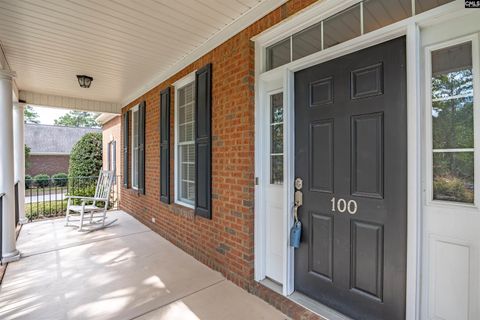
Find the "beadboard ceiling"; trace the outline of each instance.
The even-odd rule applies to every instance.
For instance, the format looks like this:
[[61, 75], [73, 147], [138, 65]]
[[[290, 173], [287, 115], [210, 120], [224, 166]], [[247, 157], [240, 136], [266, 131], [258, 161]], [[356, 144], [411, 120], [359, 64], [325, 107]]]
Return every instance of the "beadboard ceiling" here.
[[[17, 73], [16, 84], [21, 91], [125, 104], [154, 85], [238, 32], [280, 5], [283, 0], [69, 0], [0, 0], [0, 37], [10, 68]], [[93, 77], [92, 86], [88, 89], [79, 88], [76, 74], [85, 74]]]

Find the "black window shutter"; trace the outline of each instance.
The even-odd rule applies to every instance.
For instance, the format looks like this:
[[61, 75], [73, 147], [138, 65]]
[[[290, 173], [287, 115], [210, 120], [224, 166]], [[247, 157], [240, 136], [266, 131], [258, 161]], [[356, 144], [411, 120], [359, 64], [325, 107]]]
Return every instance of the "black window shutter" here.
[[160, 180], [160, 200], [165, 203], [170, 204], [170, 87], [169, 87], [160, 92]]
[[128, 168], [129, 166], [129, 133], [129, 118], [130, 112], [127, 112], [123, 114], [123, 184], [125, 188], [128, 188], [128, 184], [129, 172]]
[[145, 131], [146, 109], [146, 102], [144, 101], [139, 105], [138, 128], [138, 192], [141, 194], [145, 194]]
[[195, 91], [196, 89], [195, 102], [195, 175], [196, 180], [195, 189], [195, 213], [200, 216], [211, 219], [212, 215], [212, 201], [211, 197], [212, 189], [211, 185], [212, 177], [211, 154], [211, 123], [212, 101], [211, 93], [212, 89], [212, 65], [208, 64], [196, 72], [195, 79]]

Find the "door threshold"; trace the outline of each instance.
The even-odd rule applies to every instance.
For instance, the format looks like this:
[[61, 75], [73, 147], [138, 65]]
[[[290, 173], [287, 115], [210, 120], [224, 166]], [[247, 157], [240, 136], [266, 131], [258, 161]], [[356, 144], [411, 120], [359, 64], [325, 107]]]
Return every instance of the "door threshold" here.
[[[325, 305], [299, 292], [293, 292], [292, 294], [285, 297], [297, 304], [322, 317], [326, 320], [353, 320], [353, 319], [336, 311]], [[282, 290], [282, 285], [279, 284], [267, 278], [263, 279], [259, 283], [264, 286], [281, 295], [283, 295]]]

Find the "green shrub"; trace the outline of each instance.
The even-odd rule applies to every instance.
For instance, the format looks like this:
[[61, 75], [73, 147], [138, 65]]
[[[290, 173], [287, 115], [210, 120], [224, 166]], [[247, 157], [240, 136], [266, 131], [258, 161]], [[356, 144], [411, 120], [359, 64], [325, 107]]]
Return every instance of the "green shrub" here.
[[26, 189], [30, 189], [32, 187], [33, 183], [33, 181], [32, 176], [28, 175], [25, 175], [25, 185]]
[[102, 167], [102, 133], [86, 133], [73, 147], [70, 157], [69, 170], [68, 174], [69, 178], [73, 179], [81, 177], [97, 177]]
[[63, 187], [67, 186], [68, 179], [68, 175], [65, 173], [57, 173], [52, 176], [52, 179], [53, 185], [59, 187]]
[[434, 185], [434, 190], [436, 197], [436, 199], [450, 201], [457, 201], [462, 202], [473, 203], [474, 193], [473, 195], [473, 190], [468, 189], [465, 185], [465, 181], [457, 177], [453, 176], [439, 176], [435, 178], [433, 183]]
[[50, 182], [50, 177], [46, 174], [38, 174], [33, 178], [36, 186], [42, 188], [49, 186]]
[[56, 201], [49, 201], [25, 204], [25, 213], [26, 217], [30, 220], [34, 220], [43, 217], [49, 217], [60, 216], [65, 215], [67, 204], [67, 200], [58, 200]]

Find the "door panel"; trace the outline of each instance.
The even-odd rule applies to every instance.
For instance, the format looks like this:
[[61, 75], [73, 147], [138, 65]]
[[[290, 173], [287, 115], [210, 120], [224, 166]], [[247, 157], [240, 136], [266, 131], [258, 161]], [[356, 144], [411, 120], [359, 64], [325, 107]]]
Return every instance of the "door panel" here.
[[[309, 272], [315, 273], [332, 281], [333, 269], [333, 248], [334, 244], [333, 233], [333, 218], [328, 215], [319, 214], [315, 213], [311, 213], [309, 216], [311, 220], [309, 224], [310, 228], [311, 240], [309, 244]], [[321, 230], [317, 233], [314, 233], [313, 230]]]
[[295, 289], [355, 319], [405, 319], [406, 242], [406, 124], [405, 61], [405, 38], [402, 37], [295, 73], [295, 176], [303, 179], [304, 204], [299, 210], [299, 217], [303, 224], [302, 244], [295, 252]]
[[352, 166], [351, 174], [352, 188], [352, 195], [382, 199], [383, 197], [383, 182], [384, 178], [383, 163], [383, 156], [384, 152], [383, 147], [383, 113], [373, 113], [364, 115], [352, 116], [351, 139], [352, 149], [350, 154]]
[[312, 181], [310, 190], [320, 192], [326, 192], [330, 193], [333, 192], [333, 170], [334, 166], [333, 159], [333, 130], [334, 126], [333, 119], [328, 119], [317, 122], [311, 124], [310, 135], [309, 141], [311, 141], [309, 148], [311, 151], [310, 170], [310, 180]]

